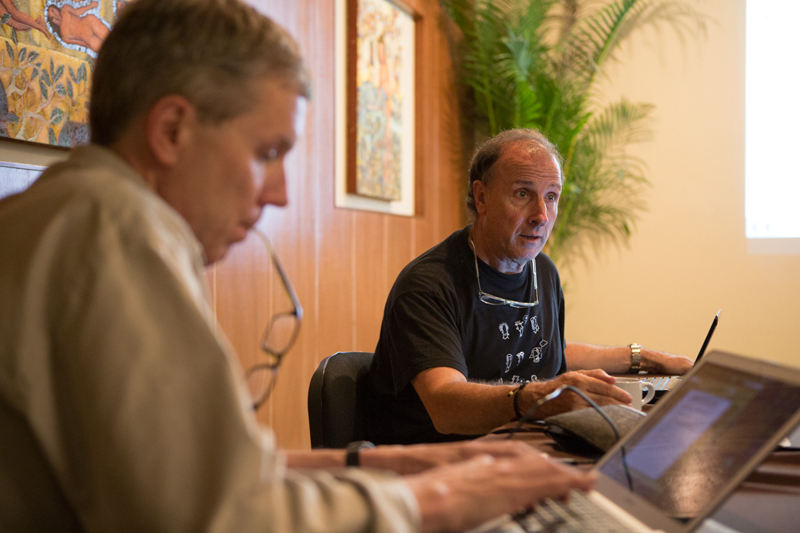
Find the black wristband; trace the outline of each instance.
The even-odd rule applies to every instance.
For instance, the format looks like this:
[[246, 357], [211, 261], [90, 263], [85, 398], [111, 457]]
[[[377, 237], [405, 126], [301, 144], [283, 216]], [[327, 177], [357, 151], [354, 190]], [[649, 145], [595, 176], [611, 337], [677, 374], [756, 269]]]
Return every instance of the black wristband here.
[[360, 466], [360, 450], [365, 449], [374, 448], [375, 446], [371, 441], [355, 441], [348, 444], [346, 448], [347, 453], [346, 456], [346, 466]]
[[509, 392], [509, 396], [513, 396], [513, 407], [516, 419], [520, 419], [523, 417], [523, 413], [520, 412], [519, 405], [519, 393], [531, 382], [525, 381], [520, 385], [516, 388]]

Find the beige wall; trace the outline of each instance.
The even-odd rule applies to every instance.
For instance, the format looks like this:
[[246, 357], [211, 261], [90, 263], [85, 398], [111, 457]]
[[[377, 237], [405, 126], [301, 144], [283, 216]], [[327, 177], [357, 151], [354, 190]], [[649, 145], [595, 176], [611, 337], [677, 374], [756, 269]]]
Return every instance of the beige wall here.
[[800, 255], [750, 255], [744, 232], [744, 92], [745, 0], [708, 0], [694, 4], [708, 15], [707, 36], [681, 42], [669, 32], [635, 37], [621, 54], [621, 63], [612, 66], [605, 94], [655, 104], [655, 140], [634, 152], [647, 162], [653, 187], [646, 195], [648, 206], [627, 249], [607, 251], [603, 258], [591, 258], [590, 266], [580, 265], [563, 275], [567, 283], [567, 339], [608, 344], [636, 342], [695, 357], [715, 312], [722, 307], [721, 321], [710, 347], [800, 366]]

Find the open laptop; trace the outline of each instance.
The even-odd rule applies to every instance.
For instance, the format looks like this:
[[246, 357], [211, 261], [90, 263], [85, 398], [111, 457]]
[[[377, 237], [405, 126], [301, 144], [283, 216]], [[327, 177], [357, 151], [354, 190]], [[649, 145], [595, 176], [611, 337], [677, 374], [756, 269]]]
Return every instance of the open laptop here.
[[[658, 400], [664, 394], [677, 386], [682, 381], [682, 376], [672, 375], [656, 375], [658, 376], [641, 377], [642, 381], [648, 382], [652, 383], [656, 391], [655, 400]], [[715, 315], [710, 328], [705, 338], [698, 355], [695, 360], [694, 365], [697, 365], [702, 358], [705, 352], [717, 326], [721, 309]]]
[[[594, 532], [613, 531], [687, 533], [702, 524], [800, 421], [800, 370], [727, 353], [715, 351], [706, 356], [682, 381], [675, 390], [661, 401], [638, 426], [608, 451], [594, 468], [598, 475], [595, 489], [587, 494], [575, 492], [568, 503], [549, 500], [541, 504], [534, 513], [501, 519], [476, 530], [482, 532], [585, 531]], [[582, 514], [590, 516], [589, 524], [569, 526]], [[717, 531], [724, 530], [723, 526], [713, 523]]]

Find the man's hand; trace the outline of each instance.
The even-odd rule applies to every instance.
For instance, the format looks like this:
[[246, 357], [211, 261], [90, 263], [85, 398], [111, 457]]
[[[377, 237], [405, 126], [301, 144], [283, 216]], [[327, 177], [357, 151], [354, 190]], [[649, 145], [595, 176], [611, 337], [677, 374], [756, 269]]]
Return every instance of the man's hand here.
[[488, 441], [475, 440], [466, 442], [432, 444], [380, 446], [362, 451], [360, 455], [361, 466], [391, 470], [404, 475], [415, 474], [432, 468], [460, 462], [482, 455], [487, 455], [497, 458], [513, 458], [537, 456], [540, 454], [528, 445], [520, 441]]
[[641, 353], [642, 357], [642, 368], [650, 373], [659, 374], [668, 374], [683, 375], [692, 368], [694, 361], [686, 357], [643, 348]]
[[[526, 413], [540, 399], [562, 385], [571, 385], [579, 389], [600, 406], [616, 404], [631, 405], [632, 397], [626, 391], [614, 386], [615, 378], [600, 370], [580, 370], [563, 374], [555, 379], [545, 382], [528, 384], [522, 392], [523, 396], [520, 399], [520, 411]], [[563, 412], [589, 407], [586, 401], [572, 391], [565, 390], [557, 397], [541, 405], [532, 415], [532, 419], [540, 419]]]
[[595, 475], [552, 462], [543, 455], [533, 452], [518, 457], [496, 458], [489, 455], [480, 455], [467, 461], [437, 468], [405, 478], [418, 501], [422, 520], [422, 531], [463, 531], [506, 513], [512, 513], [535, 506], [544, 498], [565, 499], [570, 490], [591, 490], [595, 480]]

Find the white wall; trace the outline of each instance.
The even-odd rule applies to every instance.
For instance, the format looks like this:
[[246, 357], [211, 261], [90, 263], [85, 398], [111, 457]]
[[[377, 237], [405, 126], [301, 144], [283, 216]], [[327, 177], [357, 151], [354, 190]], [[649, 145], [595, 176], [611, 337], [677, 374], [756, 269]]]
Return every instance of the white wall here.
[[[692, 3], [708, 15], [707, 36], [681, 41], [670, 31], [637, 35], [625, 45], [618, 64], [611, 65], [605, 91], [610, 98], [624, 94], [629, 100], [655, 103], [655, 140], [633, 151], [646, 161], [653, 188], [646, 193], [648, 211], [642, 214], [629, 248], [607, 250], [601, 258], [590, 257], [590, 265], [579, 264], [561, 274], [567, 282], [567, 340], [612, 344], [638, 343], [695, 357], [715, 312], [722, 307], [720, 323], [710, 347], [800, 366], [800, 255], [755, 255], [748, 253], [744, 215], [744, 146], [745, 0], [707, 0]], [[797, 52], [781, 51], [790, 59]]]

